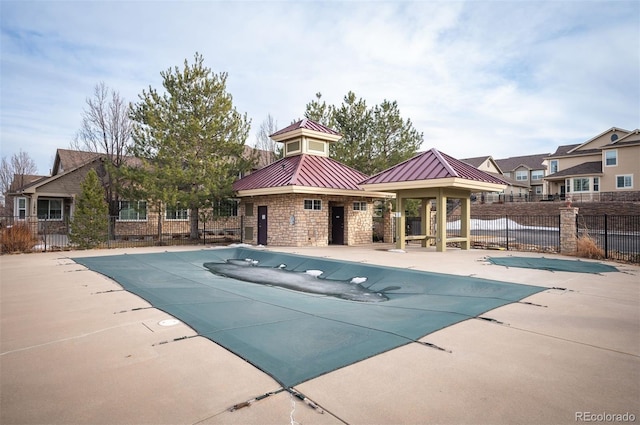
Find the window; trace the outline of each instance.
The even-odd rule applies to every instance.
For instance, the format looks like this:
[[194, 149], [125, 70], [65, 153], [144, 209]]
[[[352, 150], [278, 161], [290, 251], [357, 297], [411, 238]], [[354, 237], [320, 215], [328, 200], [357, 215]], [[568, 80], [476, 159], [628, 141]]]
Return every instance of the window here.
[[[254, 204], [252, 203], [246, 203], [245, 206], [245, 215], [249, 217], [250, 216], [254, 216]], [[246, 238], [249, 239], [251, 238]]]
[[119, 215], [118, 219], [121, 221], [147, 221], [147, 201], [119, 201]]
[[531, 172], [531, 179], [534, 180], [541, 180], [544, 176], [544, 171], [542, 170], [535, 170]]
[[589, 178], [574, 178], [573, 181], [573, 192], [588, 192], [589, 190]]
[[167, 206], [166, 210], [165, 215], [166, 220], [186, 220], [189, 218], [188, 213], [188, 209], [180, 208], [173, 207]]
[[38, 199], [37, 204], [37, 213], [38, 219], [51, 220], [62, 220], [62, 199]]
[[309, 200], [311, 199], [305, 199], [304, 202], [304, 209], [307, 210], [321, 210], [322, 203], [321, 200], [317, 199]]
[[570, 179], [566, 179], [565, 182], [566, 191], [567, 193], [571, 192], [571, 181]]
[[598, 177], [594, 177], [593, 180], [593, 188], [594, 192], [598, 192], [599, 190], [599, 179]]
[[363, 201], [358, 201], [353, 203], [353, 210], [358, 211], [366, 211], [367, 209], [367, 203]]
[[632, 188], [633, 186], [633, 180], [632, 175], [618, 175], [620, 176], [616, 176], [616, 188], [619, 189], [623, 189]]
[[558, 160], [551, 160], [550, 163], [550, 170], [549, 170], [551, 174], [556, 173], [557, 173], [559, 169], [559, 165]]
[[300, 151], [300, 141], [298, 140], [290, 142], [289, 141], [286, 145], [286, 152], [287, 154]]
[[538, 195], [542, 195], [543, 193], [543, 187], [541, 186], [535, 186], [535, 194]]
[[27, 203], [26, 198], [17, 198], [17, 210], [16, 214], [20, 220], [24, 220], [26, 217], [26, 205]]
[[214, 202], [212, 209], [214, 216], [221, 217], [229, 217], [233, 216], [234, 217], [238, 216], [238, 200], [232, 199], [225, 200], [219, 201]]
[[605, 165], [608, 166], [616, 166], [617, 164], [617, 150], [608, 150], [606, 151], [605, 152]]
[[516, 180], [519, 181], [524, 181], [528, 180], [528, 171], [526, 170], [520, 170], [516, 171]]

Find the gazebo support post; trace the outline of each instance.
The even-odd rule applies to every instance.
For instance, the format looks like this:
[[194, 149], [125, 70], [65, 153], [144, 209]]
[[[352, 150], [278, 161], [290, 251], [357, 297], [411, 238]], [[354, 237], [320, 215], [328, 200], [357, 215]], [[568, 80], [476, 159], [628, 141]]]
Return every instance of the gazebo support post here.
[[447, 197], [442, 188], [438, 188], [438, 195], [436, 199], [436, 252], [446, 252], [446, 237], [447, 233], [446, 224], [446, 216], [447, 212], [446, 208], [447, 202]]
[[405, 235], [406, 237], [406, 232], [405, 225], [406, 227], [404, 200], [399, 192], [396, 195], [396, 216], [398, 216], [397, 229], [397, 235], [396, 248], [404, 250], [406, 242]]
[[470, 222], [470, 196], [468, 197], [460, 199], [461, 207], [461, 212], [460, 221], [461, 225], [460, 230], [460, 237], [466, 238], [466, 241], [461, 242], [461, 248], [468, 251], [471, 247]]
[[[431, 213], [431, 206], [429, 198], [422, 198], [421, 201], [422, 203], [420, 211], [421, 225], [421, 235], [431, 235], [431, 225], [430, 221]], [[421, 247], [427, 247], [429, 243], [429, 238], [425, 237], [421, 242]]]

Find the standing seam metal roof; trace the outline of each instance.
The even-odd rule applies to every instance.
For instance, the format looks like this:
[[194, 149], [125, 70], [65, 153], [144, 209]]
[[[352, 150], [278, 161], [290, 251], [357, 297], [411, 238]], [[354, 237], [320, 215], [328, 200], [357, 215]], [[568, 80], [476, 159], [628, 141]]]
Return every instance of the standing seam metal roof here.
[[328, 157], [304, 154], [283, 158], [237, 181], [233, 185], [234, 191], [250, 190], [291, 186], [326, 188], [348, 190], [362, 190], [357, 184], [368, 176]]
[[504, 184], [502, 180], [437, 150], [433, 148], [369, 178], [361, 182], [361, 184], [369, 184], [401, 182], [438, 179], [457, 177], [469, 180], [491, 183]]
[[304, 129], [316, 131], [322, 133], [340, 136], [341, 134], [336, 131], [314, 121], [309, 119], [305, 118], [282, 129], [270, 135], [270, 137], [276, 136], [299, 129]]

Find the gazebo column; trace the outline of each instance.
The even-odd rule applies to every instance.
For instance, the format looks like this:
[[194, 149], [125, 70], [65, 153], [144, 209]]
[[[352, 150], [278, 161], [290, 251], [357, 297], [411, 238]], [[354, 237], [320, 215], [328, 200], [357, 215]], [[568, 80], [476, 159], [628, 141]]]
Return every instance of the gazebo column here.
[[446, 213], [447, 197], [442, 188], [438, 188], [438, 195], [436, 199], [436, 252], [446, 252], [446, 237], [447, 233], [446, 222]]
[[[396, 215], [398, 216], [397, 223], [397, 238], [396, 245], [397, 249], [401, 249], [404, 250], [406, 242], [405, 238], [406, 234], [405, 223], [405, 213], [404, 200], [398, 191], [396, 194]], [[400, 212], [399, 217], [397, 212]]]
[[460, 199], [461, 203], [460, 230], [460, 237], [466, 238], [466, 241], [461, 242], [461, 248], [465, 250], [469, 250], [471, 246], [470, 223], [470, 197]]
[[[421, 198], [422, 206], [420, 210], [421, 226], [421, 235], [425, 235], [427, 236], [432, 235], [431, 228], [431, 205], [430, 198]], [[429, 244], [429, 239], [428, 237], [422, 240], [422, 247], [427, 247]]]

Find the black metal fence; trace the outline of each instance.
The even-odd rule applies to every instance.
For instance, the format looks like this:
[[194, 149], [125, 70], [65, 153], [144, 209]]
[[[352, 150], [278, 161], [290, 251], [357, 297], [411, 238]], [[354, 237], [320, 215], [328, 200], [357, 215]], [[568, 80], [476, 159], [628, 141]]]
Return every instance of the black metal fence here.
[[[515, 250], [520, 251], [560, 252], [560, 215], [554, 215], [475, 215], [471, 214], [471, 234], [472, 246], [477, 248]], [[460, 215], [449, 215], [447, 219], [447, 237], [455, 237], [460, 235]], [[406, 218], [406, 235], [420, 234], [421, 221], [419, 217]], [[432, 228], [435, 229], [435, 223], [432, 219]], [[460, 245], [454, 242], [450, 245]]]
[[577, 238], [587, 238], [594, 242], [602, 251], [605, 258], [636, 263], [640, 263], [640, 216], [634, 215], [612, 215], [605, 214], [601, 215], [578, 215], [576, 218]]
[[[165, 245], [224, 244], [242, 241], [243, 217], [239, 216], [217, 217], [206, 221], [200, 220], [198, 226], [197, 237], [192, 238], [190, 220], [164, 220], [158, 227], [158, 221], [153, 219], [136, 221], [120, 221], [113, 217], [109, 220], [110, 224], [104, 229], [102, 241], [94, 247], [99, 248], [120, 248]], [[0, 217], [0, 242], [3, 253], [16, 251], [29, 252], [66, 250], [77, 248], [70, 237], [70, 227], [68, 222], [64, 220], [49, 220], [21, 219], [17, 217]]]

